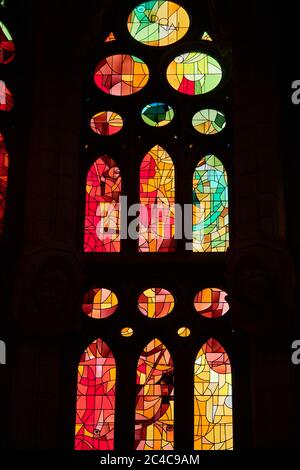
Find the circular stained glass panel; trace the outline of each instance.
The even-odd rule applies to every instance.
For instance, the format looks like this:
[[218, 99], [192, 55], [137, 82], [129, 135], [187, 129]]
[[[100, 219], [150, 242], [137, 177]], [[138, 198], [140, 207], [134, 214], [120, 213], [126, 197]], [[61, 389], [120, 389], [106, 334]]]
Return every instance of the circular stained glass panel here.
[[95, 70], [94, 77], [95, 82], [99, 89], [108, 94], [116, 96], [126, 96], [131, 95], [143, 89], [149, 79], [149, 70], [144, 61], [132, 55], [120, 54], [116, 54], [105, 58], [98, 63]]
[[201, 134], [212, 135], [216, 134], [220, 132], [225, 128], [226, 124], [226, 119], [224, 114], [219, 111], [211, 109], [203, 109], [195, 114], [192, 120], [193, 127]]
[[162, 318], [170, 314], [174, 308], [175, 302], [173, 295], [169, 291], [165, 289], [159, 288], [149, 288], [143, 292], [140, 296], [138, 300], [138, 307], [141, 313], [146, 316], [150, 318]]
[[83, 312], [88, 316], [95, 319], [103, 319], [108, 317], [112, 315], [116, 310], [118, 306], [118, 301], [117, 297], [113, 292], [108, 289], [104, 288], [96, 288], [92, 289], [84, 295], [83, 306]]
[[186, 327], [183, 327], [178, 329], [177, 334], [181, 337], [189, 337], [191, 333], [190, 329]]
[[121, 330], [121, 335], [124, 337], [131, 337], [134, 333], [133, 329], [129, 327], [126, 327]]
[[206, 288], [199, 292], [195, 297], [194, 302], [194, 306], [197, 312], [203, 316], [207, 318], [216, 318], [224, 316], [228, 312], [229, 308], [229, 304], [226, 300], [227, 293], [221, 289], [215, 288]]
[[100, 135], [106, 136], [110, 136], [116, 134], [122, 129], [123, 125], [123, 121], [122, 117], [118, 114], [111, 111], [103, 111], [98, 113], [93, 116], [90, 122], [90, 126], [92, 130], [96, 133]]
[[172, 121], [174, 117], [174, 113], [173, 109], [169, 105], [162, 103], [151, 103], [143, 108], [142, 113], [141, 111], [141, 116], [144, 122], [150, 126], [155, 127], [162, 127], [168, 125]]

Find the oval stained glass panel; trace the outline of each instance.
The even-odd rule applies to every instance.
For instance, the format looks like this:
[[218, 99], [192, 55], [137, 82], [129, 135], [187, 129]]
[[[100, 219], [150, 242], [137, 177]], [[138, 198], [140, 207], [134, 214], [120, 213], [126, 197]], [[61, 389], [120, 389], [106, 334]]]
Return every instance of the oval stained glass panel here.
[[222, 68], [218, 61], [211, 56], [201, 52], [193, 51], [178, 55], [169, 65], [167, 69], [167, 79], [170, 85], [178, 92], [189, 95], [201, 95], [210, 92], [218, 86], [222, 78]]
[[216, 134], [220, 132], [225, 128], [226, 124], [226, 118], [224, 114], [219, 111], [211, 109], [203, 109], [195, 114], [192, 120], [193, 127], [200, 133], [207, 135], [212, 135]]
[[162, 127], [167, 125], [173, 120], [174, 116], [174, 112], [171, 106], [163, 103], [153, 103], [144, 107], [141, 113], [141, 116], [144, 122], [150, 126], [155, 127]]
[[227, 313], [229, 309], [229, 305], [227, 301], [226, 302], [227, 293], [221, 289], [215, 288], [206, 288], [199, 292], [195, 297], [194, 302], [194, 306], [197, 312], [203, 316], [207, 318], [218, 318], [223, 316]]
[[92, 130], [96, 133], [100, 135], [106, 136], [110, 136], [116, 134], [122, 129], [123, 125], [123, 121], [122, 117], [118, 114], [114, 112], [110, 111], [105, 111], [98, 113], [93, 116], [90, 122], [90, 126]]
[[145, 62], [135, 56], [123, 54], [117, 54], [105, 58], [98, 63], [95, 70], [94, 77], [95, 82], [99, 89], [108, 94], [116, 96], [126, 96], [134, 94], [144, 88], [149, 79], [149, 69]]
[[141, 313], [146, 316], [150, 318], [163, 318], [171, 313], [175, 305], [175, 301], [173, 296], [168, 290], [160, 288], [149, 288], [143, 292], [140, 296], [138, 300], [138, 307]]
[[128, 327], [126, 327], [121, 330], [121, 334], [122, 336], [128, 338], [126, 337], [130, 337], [133, 336], [134, 332], [132, 328]]
[[180, 40], [188, 31], [190, 24], [189, 17], [185, 9], [173, 2], [164, 0], [150, 1], [144, 2], [134, 8], [129, 16], [127, 24], [129, 32], [133, 38], [142, 43], [149, 46], [166, 46], [174, 43]]
[[177, 333], [180, 337], [184, 337], [185, 338], [190, 336], [191, 332], [189, 328], [185, 327], [182, 327], [178, 329]]
[[103, 319], [108, 317], [112, 315], [116, 310], [118, 306], [118, 301], [117, 297], [113, 292], [108, 289], [104, 288], [95, 288], [92, 289], [84, 295], [83, 306], [82, 308], [84, 313], [88, 316], [95, 319]]

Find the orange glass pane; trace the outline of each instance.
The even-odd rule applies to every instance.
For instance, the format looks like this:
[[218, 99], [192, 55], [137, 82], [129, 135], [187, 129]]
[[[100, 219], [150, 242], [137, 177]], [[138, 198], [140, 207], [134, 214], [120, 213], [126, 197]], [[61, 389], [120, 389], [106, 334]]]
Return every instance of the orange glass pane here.
[[165, 289], [159, 288], [149, 288], [143, 292], [140, 296], [138, 300], [138, 307], [141, 313], [146, 316], [150, 318], [162, 318], [170, 314], [174, 308], [175, 302], [173, 295], [169, 291]]
[[112, 315], [116, 310], [118, 306], [118, 301], [117, 297], [111, 290], [104, 288], [95, 288], [92, 289], [84, 295], [83, 306], [83, 312], [88, 316], [95, 319], [103, 319], [108, 317]]
[[94, 77], [95, 82], [99, 89], [108, 94], [116, 96], [124, 96], [131, 95], [143, 89], [149, 80], [149, 70], [144, 61], [135, 56], [124, 54], [118, 54], [107, 57], [99, 62], [95, 70]]
[[228, 312], [229, 308], [229, 304], [226, 300], [227, 294], [226, 292], [220, 289], [216, 288], [206, 288], [201, 291], [195, 296], [194, 303], [195, 308], [198, 313], [205, 317], [210, 318], [216, 318], [224, 316]]

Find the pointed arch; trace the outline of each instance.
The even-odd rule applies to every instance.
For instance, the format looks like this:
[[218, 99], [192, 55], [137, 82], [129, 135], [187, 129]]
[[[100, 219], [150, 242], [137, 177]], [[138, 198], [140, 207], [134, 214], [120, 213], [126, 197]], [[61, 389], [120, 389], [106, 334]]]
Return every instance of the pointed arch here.
[[226, 170], [220, 160], [215, 155], [208, 155], [201, 160], [197, 166], [193, 178], [193, 252], [225, 252], [229, 245], [229, 219], [228, 182]]
[[173, 161], [167, 152], [157, 144], [148, 152], [141, 163], [140, 172], [140, 205], [139, 228], [139, 252], [173, 252], [175, 248], [175, 171]]
[[85, 228], [84, 245], [84, 252], [120, 252], [120, 203], [119, 199], [121, 194], [121, 176], [119, 168], [113, 160], [105, 155], [98, 159], [91, 167], [87, 175], [86, 188]]
[[230, 361], [224, 349], [216, 340], [212, 338], [200, 349], [195, 362], [194, 375], [194, 450], [230, 450], [233, 448], [232, 401], [232, 378]]
[[4, 140], [3, 136], [0, 132], [0, 234], [2, 234], [3, 230], [6, 202], [6, 195], [8, 179], [8, 175], [9, 157]]
[[172, 450], [174, 446], [174, 368], [172, 358], [169, 352], [159, 339], [153, 339], [145, 348], [139, 359], [137, 367], [136, 383], [137, 387], [135, 423], [135, 450]]
[[116, 364], [113, 354], [107, 345], [100, 339], [96, 339], [84, 352], [78, 365], [77, 396], [76, 425], [75, 432], [75, 450], [114, 450], [114, 436], [115, 402]]

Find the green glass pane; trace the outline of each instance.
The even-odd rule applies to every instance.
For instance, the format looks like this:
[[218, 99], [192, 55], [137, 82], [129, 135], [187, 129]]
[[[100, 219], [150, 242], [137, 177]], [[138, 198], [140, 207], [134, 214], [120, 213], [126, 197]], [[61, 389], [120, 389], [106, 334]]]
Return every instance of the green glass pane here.
[[212, 135], [216, 134], [220, 132], [225, 128], [226, 124], [226, 119], [225, 115], [221, 112], [213, 109], [203, 109], [195, 114], [192, 120], [192, 123], [195, 129], [200, 133], [208, 135]]
[[168, 124], [173, 120], [174, 116], [174, 111], [171, 106], [163, 103], [151, 103], [143, 108], [142, 113], [141, 111], [141, 116], [144, 122], [150, 126], [155, 127], [162, 127]]

